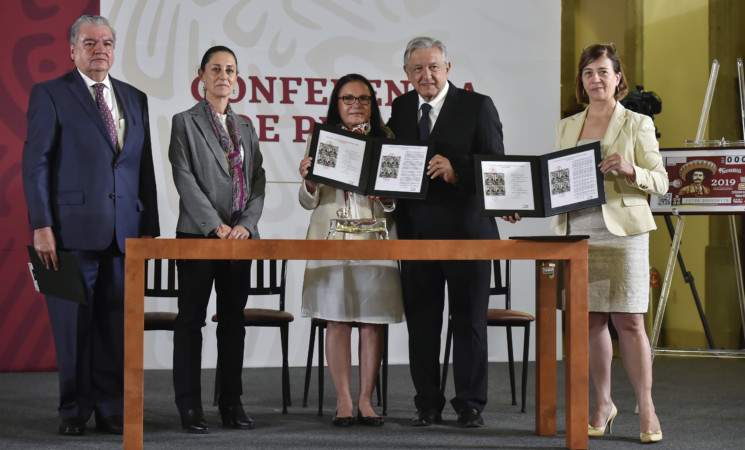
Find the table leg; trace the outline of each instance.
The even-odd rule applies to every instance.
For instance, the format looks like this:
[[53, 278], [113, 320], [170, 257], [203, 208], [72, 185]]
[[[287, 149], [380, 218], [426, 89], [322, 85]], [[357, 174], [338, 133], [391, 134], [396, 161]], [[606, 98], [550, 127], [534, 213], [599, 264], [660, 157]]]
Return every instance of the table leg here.
[[134, 260], [127, 257], [125, 264], [125, 334], [126, 338], [124, 344], [124, 399], [123, 422], [124, 427], [123, 444], [123, 449], [143, 449], [143, 384], [144, 368], [143, 364], [144, 318], [144, 273], [145, 267], [144, 260]]
[[554, 261], [536, 261], [536, 381], [536, 435], [556, 435], [556, 400], [557, 396], [556, 379], [556, 296], [557, 282], [555, 273], [556, 265]]
[[566, 380], [566, 447], [572, 449], [588, 449], [588, 436], [586, 428], [588, 421], [588, 388], [589, 384], [588, 347], [588, 270], [586, 264], [583, 268], [579, 263], [567, 262], [566, 297], [566, 337], [567, 341]]

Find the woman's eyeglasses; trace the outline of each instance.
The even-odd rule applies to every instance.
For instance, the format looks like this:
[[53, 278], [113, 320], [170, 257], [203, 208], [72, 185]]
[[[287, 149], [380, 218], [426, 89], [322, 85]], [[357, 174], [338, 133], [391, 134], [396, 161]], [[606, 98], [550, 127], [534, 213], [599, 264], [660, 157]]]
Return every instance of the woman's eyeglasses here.
[[344, 104], [349, 105], [353, 105], [357, 101], [362, 105], [370, 105], [372, 98], [371, 96], [364, 96], [356, 97], [349, 95], [339, 96], [338, 98], [343, 101]]

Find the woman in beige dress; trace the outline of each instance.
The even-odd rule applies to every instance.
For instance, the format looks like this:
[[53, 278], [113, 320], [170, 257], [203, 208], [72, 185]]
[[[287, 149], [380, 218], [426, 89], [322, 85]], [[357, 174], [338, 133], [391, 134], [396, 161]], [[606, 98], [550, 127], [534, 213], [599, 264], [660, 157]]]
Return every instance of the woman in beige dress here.
[[[403, 309], [399, 271], [397, 261], [330, 261], [308, 260], [304, 276], [302, 302], [302, 316], [327, 320], [326, 357], [337, 396], [337, 410], [332, 423], [337, 426], [348, 426], [358, 422], [364, 425], [381, 426], [385, 422], [372, 408], [372, 393], [376, 382], [381, 360], [383, 324], [403, 322]], [[307, 152], [305, 158], [300, 162], [299, 171], [303, 180], [299, 192], [299, 201], [304, 208], [312, 211], [307, 239], [325, 239], [329, 231], [330, 220], [342, 217], [353, 219], [366, 218], [387, 218], [390, 239], [396, 236], [389, 213], [396, 207], [391, 199], [373, 198], [306, 180], [311, 160]], [[362, 134], [391, 138], [392, 132], [383, 126], [376, 97], [370, 82], [361, 75], [349, 74], [338, 81], [330, 97], [326, 124]], [[351, 331], [354, 322], [359, 329], [359, 358], [360, 390], [357, 405], [357, 419], [353, 414], [354, 406], [350, 391], [351, 357]], [[336, 233], [335, 239], [376, 239], [376, 235]]]

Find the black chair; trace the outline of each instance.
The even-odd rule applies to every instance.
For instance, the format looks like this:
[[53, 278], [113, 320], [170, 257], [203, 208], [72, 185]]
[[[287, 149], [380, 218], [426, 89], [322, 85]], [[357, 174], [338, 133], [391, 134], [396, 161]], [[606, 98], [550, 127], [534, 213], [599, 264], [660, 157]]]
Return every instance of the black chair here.
[[[499, 261], [494, 259], [493, 263], [494, 285], [490, 290], [490, 295], [505, 295], [505, 309], [489, 308], [487, 314], [487, 325], [506, 327], [508, 352], [509, 370], [512, 399], [512, 405], [516, 405], [516, 393], [512, 336], [512, 327], [522, 327], [524, 331], [524, 338], [522, 372], [522, 401], [521, 412], [525, 412], [527, 385], [530, 326], [531, 322], [535, 321], [535, 317], [527, 313], [511, 309], [511, 290], [510, 283], [511, 261], [507, 260], [506, 265], [505, 283], [503, 284]], [[444, 395], [446, 383], [450, 352], [452, 341], [452, 331], [449, 319], [448, 324], [446, 344], [441, 381], [441, 391]]]
[[[165, 260], [155, 259], [146, 261], [145, 280], [145, 297], [168, 298], [178, 298], [178, 290], [176, 284], [176, 260]], [[144, 313], [144, 331], [160, 330], [173, 331], [173, 327], [177, 312], [154, 311]], [[152, 278], [150, 278], [150, 269], [152, 266]], [[165, 274], [163, 271], [165, 266]]]
[[[307, 359], [303, 400], [302, 406], [306, 408], [309, 389], [316, 332], [318, 335], [318, 391], [319, 395], [318, 410], [318, 415], [322, 417], [323, 413], [324, 371], [324, 331], [327, 325], [327, 321], [323, 319], [313, 318], [311, 324], [308, 355]], [[376, 381], [376, 388], [378, 405], [383, 407], [382, 413], [383, 417], [387, 415], [387, 390], [388, 368], [388, 324], [383, 324], [383, 350], [381, 369], [382, 373], [378, 377]], [[354, 327], [358, 324], [352, 323]]]
[[[249, 327], [277, 327], [280, 331], [282, 354], [282, 380], [283, 414], [287, 414], [287, 406], [291, 406], [288, 355], [288, 343], [289, 323], [295, 320], [291, 313], [285, 311], [285, 297], [287, 260], [281, 260], [281, 266], [278, 271], [278, 260], [254, 260], [252, 264], [251, 283], [249, 291], [249, 301], [252, 296], [278, 295], [278, 309], [252, 308], [245, 308], [244, 313], [244, 326]], [[219, 396], [219, 386], [218, 379], [219, 367], [217, 367], [213, 405], [217, 405]], [[212, 322], [217, 322], [218, 318], [216, 314], [212, 316]], [[268, 272], [268, 281], [264, 278]]]

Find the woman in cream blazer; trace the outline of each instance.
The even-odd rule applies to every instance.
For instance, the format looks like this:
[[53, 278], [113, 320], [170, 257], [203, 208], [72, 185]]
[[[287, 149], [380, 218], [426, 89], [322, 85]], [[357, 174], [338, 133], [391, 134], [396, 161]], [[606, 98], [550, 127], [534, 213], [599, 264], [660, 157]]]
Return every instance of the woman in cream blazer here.
[[634, 388], [639, 409], [640, 438], [643, 443], [662, 440], [662, 433], [651, 396], [652, 380], [651, 349], [644, 327], [643, 314], [648, 308], [649, 291], [648, 232], [656, 228], [647, 200], [648, 194], [662, 195], [668, 190], [668, 178], [662, 163], [653, 123], [650, 118], [625, 109], [620, 103], [629, 91], [614, 44], [598, 44], [586, 48], [581, 55], [576, 82], [577, 100], [590, 104], [585, 111], [560, 121], [556, 131], [556, 149], [564, 149], [601, 139], [602, 162], [598, 166], [605, 176], [606, 204], [560, 216], [553, 222], [553, 229], [560, 234], [590, 234], [589, 266], [589, 325], [590, 377], [594, 390], [594, 408], [588, 427], [588, 436], [603, 436], [606, 430], [610, 432], [617, 410], [611, 399], [611, 363], [613, 351], [608, 325], [609, 318], [618, 332], [620, 349], [624, 366]]
[[[622, 104], [617, 102], [601, 145], [603, 155], [607, 156], [617, 154], [635, 165], [636, 179], [634, 183], [615, 177], [605, 177], [606, 204], [602, 205], [603, 218], [609, 231], [617, 236], [630, 236], [654, 230], [656, 226], [648, 202], [648, 194], [661, 195], [668, 190], [668, 178], [659, 153], [659, 146], [655, 136], [655, 128], [651, 118], [627, 110]], [[588, 111], [587, 110], [560, 121], [557, 126], [555, 149], [560, 150], [577, 146]], [[552, 222], [552, 231], [562, 235], [567, 234], [567, 214], [557, 216]]]
[[[357, 423], [370, 426], [382, 426], [385, 422], [372, 408], [372, 395], [381, 361], [383, 324], [403, 322], [403, 308], [400, 277], [397, 261], [329, 261], [307, 260], [302, 291], [302, 316], [327, 320], [326, 356], [337, 397], [337, 411], [332, 422], [336, 426], [345, 427]], [[307, 151], [299, 166], [300, 176], [304, 179], [299, 190], [299, 201], [302, 207], [312, 211], [307, 239], [325, 239], [329, 232], [330, 220], [340, 218], [361, 219], [386, 217], [390, 238], [396, 238], [389, 213], [395, 208], [395, 203], [373, 198], [306, 180], [311, 160]], [[394, 137], [390, 129], [383, 127], [373, 87], [367, 79], [357, 74], [349, 74], [339, 79], [330, 97], [326, 124], [358, 133], [387, 138]], [[350, 391], [351, 359], [351, 331], [353, 323], [357, 325], [359, 332], [359, 364], [360, 390], [357, 403], [357, 418], [353, 413], [353, 403]], [[335, 239], [376, 239], [375, 235], [336, 233]]]

